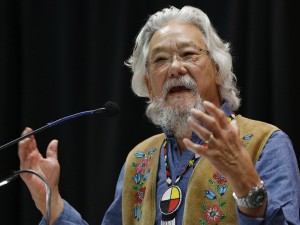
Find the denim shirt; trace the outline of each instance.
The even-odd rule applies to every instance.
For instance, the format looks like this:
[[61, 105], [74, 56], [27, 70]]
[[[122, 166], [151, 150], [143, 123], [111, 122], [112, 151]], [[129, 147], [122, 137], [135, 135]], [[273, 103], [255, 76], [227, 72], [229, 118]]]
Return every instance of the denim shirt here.
[[[258, 225], [262, 224], [279, 225], [289, 224], [300, 225], [299, 217], [300, 209], [300, 181], [299, 168], [293, 147], [289, 137], [283, 131], [279, 130], [272, 134], [266, 144], [258, 160], [255, 165], [256, 170], [263, 181], [267, 190], [268, 198], [267, 206], [264, 218], [255, 218], [249, 217], [241, 213], [236, 206], [239, 225]], [[167, 136], [168, 142], [167, 148], [168, 154], [168, 163], [170, 168], [173, 184], [176, 176], [181, 174], [189, 161], [194, 155], [192, 152], [186, 149], [181, 155], [174, 136]], [[124, 175], [124, 164], [117, 182], [115, 196], [114, 200], [103, 217], [102, 225], [122, 225], [122, 191]], [[163, 151], [161, 151], [158, 171], [156, 201], [156, 218], [155, 225], [160, 225], [162, 216], [158, 205], [163, 192], [167, 189], [166, 174]], [[80, 214], [65, 201], [63, 211], [54, 224], [55, 225], [71, 225], [75, 224], [86, 225], [87, 223], [81, 218]], [[182, 192], [183, 199], [185, 196], [189, 179], [192, 173], [192, 166], [182, 177], [178, 184]], [[183, 201], [177, 211], [176, 218], [176, 225], [180, 225], [183, 217], [184, 209], [184, 201]], [[229, 116], [232, 112], [228, 104], [224, 103], [221, 108]], [[191, 140], [195, 143], [201, 143], [201, 140], [193, 133]], [[43, 218], [39, 225], [45, 225], [45, 219]]]

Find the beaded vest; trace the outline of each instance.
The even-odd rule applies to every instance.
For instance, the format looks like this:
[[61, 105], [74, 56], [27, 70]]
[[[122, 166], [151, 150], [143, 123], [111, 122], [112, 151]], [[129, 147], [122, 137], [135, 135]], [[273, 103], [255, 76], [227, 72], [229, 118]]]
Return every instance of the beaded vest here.
[[[165, 134], [158, 134], [147, 139], [136, 146], [128, 155], [126, 160], [126, 164], [122, 197], [122, 220], [123, 225], [151, 225], [155, 223], [156, 203], [156, 183], [161, 146], [165, 138]], [[218, 173], [206, 159], [200, 157], [200, 160], [194, 169], [189, 182], [185, 199], [185, 206], [182, 224], [187, 225], [197, 224], [204, 225], [208, 224], [213, 225], [234, 225], [238, 224], [236, 213], [236, 204], [232, 194], [231, 188], [225, 177]], [[249, 119], [238, 115], [236, 118], [240, 133], [241, 140], [245, 148], [249, 153], [254, 164], [255, 164], [266, 142], [272, 133], [279, 129], [271, 124]]]

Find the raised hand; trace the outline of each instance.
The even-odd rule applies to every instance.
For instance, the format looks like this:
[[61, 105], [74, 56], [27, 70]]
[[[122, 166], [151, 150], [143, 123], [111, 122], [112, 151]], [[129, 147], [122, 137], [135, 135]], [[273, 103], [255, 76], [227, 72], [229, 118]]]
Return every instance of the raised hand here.
[[[51, 215], [50, 224], [52, 224], [59, 215], [63, 209], [63, 201], [59, 193], [58, 187], [60, 171], [60, 166], [57, 159], [57, 152], [58, 140], [52, 140], [48, 145], [45, 158], [41, 155], [37, 147], [37, 143], [33, 135], [19, 142], [19, 148], [18, 153], [20, 161], [20, 169], [30, 169], [36, 171], [46, 179], [50, 187], [51, 191]], [[30, 174], [22, 174], [21, 176], [24, 181], [29, 189], [29, 190], [37, 208], [40, 210], [44, 217], [46, 216], [46, 189], [44, 184], [41, 179], [34, 175]], [[33, 130], [27, 127], [22, 133], [22, 135], [25, 135]]]
[[[207, 145], [202, 145], [196, 144], [185, 138], [183, 141], [187, 148], [207, 159], [215, 168], [221, 174], [228, 180], [231, 185], [232, 189], [237, 195], [238, 197], [242, 197], [246, 196], [251, 188], [261, 182], [260, 178], [256, 170], [249, 154], [243, 147], [239, 134], [239, 130], [235, 120], [230, 121], [229, 123], [228, 118], [224, 112], [210, 102], [204, 101], [203, 105], [205, 110], [205, 112], [199, 110], [193, 109], [189, 118], [188, 123], [191, 128]], [[240, 207], [240, 210], [249, 215], [256, 216], [260, 216], [264, 215], [264, 207], [259, 208], [251, 211], [251, 210]]]

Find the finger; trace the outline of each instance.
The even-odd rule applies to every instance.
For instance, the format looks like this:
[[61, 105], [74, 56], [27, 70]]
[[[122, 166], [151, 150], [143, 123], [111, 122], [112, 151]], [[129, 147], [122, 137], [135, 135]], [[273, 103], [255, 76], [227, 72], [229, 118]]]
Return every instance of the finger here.
[[[36, 142], [36, 141], [33, 135], [30, 136], [22, 140], [17, 144], [19, 144], [19, 148], [23, 148], [34, 149], [37, 147]], [[24, 136], [30, 133], [31, 131], [32, 133], [32, 129], [28, 127], [26, 127], [21, 134], [21, 136]]]
[[217, 120], [212, 116], [200, 110], [194, 109], [192, 109], [191, 112], [191, 117], [196, 121], [198, 121], [206, 127], [204, 128], [207, 130], [206, 135], [202, 136], [203, 140], [208, 140], [210, 136], [211, 132], [217, 138], [221, 136], [222, 129], [221, 129], [219, 124]]
[[[27, 160], [20, 164], [20, 170], [28, 169], [37, 171], [38, 170], [37, 168], [39, 157], [39, 153], [36, 151], [32, 152], [28, 155], [28, 160]], [[28, 187], [33, 177], [36, 177], [33, 174], [29, 173], [23, 173], [19, 175], [25, 183], [26, 183]]]
[[27, 154], [25, 159], [21, 161], [20, 165], [20, 169], [35, 169], [39, 158], [40, 156], [39, 157], [39, 152], [37, 151], [33, 151]]
[[232, 120], [231, 122], [230, 120], [230, 125], [231, 125], [235, 133], [239, 136], [239, 131], [238, 127], [237, 122], [236, 120]]
[[214, 135], [211, 133], [209, 138], [205, 140], [205, 144], [207, 144], [207, 146], [211, 146], [211, 145], [214, 141]]
[[53, 158], [57, 160], [57, 155], [58, 149], [57, 151], [58, 144], [58, 140], [53, 140], [49, 143], [46, 153], [47, 158]]
[[32, 129], [28, 127], [27, 127], [22, 131], [21, 136], [23, 136], [33, 131], [32, 130]]
[[19, 142], [18, 145], [18, 154], [21, 161], [27, 160], [26, 159], [27, 157], [32, 151], [37, 150], [36, 145], [36, 143], [34, 139], [32, 138], [25, 138], [25, 139]]
[[[23, 136], [27, 135], [33, 131], [31, 128], [27, 127], [26, 127], [21, 134], [21, 136]], [[35, 140], [34, 135], [31, 135], [27, 137], [31, 139], [34, 140]]]
[[204, 101], [203, 104], [204, 107], [207, 113], [213, 117], [217, 122], [222, 129], [226, 129], [227, 128], [229, 123], [228, 122], [228, 117], [221, 109], [217, 107], [212, 103], [208, 101]]
[[243, 146], [243, 144], [240, 138], [240, 132], [238, 127], [237, 122], [236, 120], [232, 120], [230, 123], [231, 129], [229, 133], [229, 137], [231, 137], [230, 141], [234, 147], [239, 148], [241, 146]]
[[[20, 161], [20, 168], [30, 168], [32, 167], [32, 163], [34, 159], [34, 158], [39, 157], [39, 153], [37, 147], [35, 139], [33, 136], [31, 136], [21, 140], [18, 144], [18, 154]], [[27, 127], [24, 130], [21, 134], [23, 136], [33, 131], [32, 130], [32, 129]]]
[[195, 133], [198, 137], [200, 137], [205, 143], [208, 139], [209, 141], [210, 135], [211, 137], [211, 132], [209, 131], [198, 123], [193, 117], [189, 117], [187, 121], [189, 126], [190, 126], [190, 127]]
[[186, 138], [184, 138], [183, 141], [186, 147], [187, 148], [191, 151], [198, 155], [200, 155], [205, 156], [206, 154], [207, 148], [198, 144], [193, 143], [192, 141]]

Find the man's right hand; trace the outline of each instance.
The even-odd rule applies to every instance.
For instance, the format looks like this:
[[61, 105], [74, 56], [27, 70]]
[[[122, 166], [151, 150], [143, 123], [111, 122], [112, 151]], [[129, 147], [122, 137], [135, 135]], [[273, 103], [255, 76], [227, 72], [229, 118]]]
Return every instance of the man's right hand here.
[[[38, 150], [36, 141], [34, 136], [30, 136], [19, 142], [18, 147], [18, 153], [20, 161], [20, 169], [30, 169], [36, 171], [46, 179], [50, 187], [51, 191], [51, 213], [50, 224], [53, 224], [62, 211], [64, 203], [59, 193], [58, 187], [60, 172], [60, 166], [57, 159], [57, 152], [58, 140], [52, 140], [48, 145], [46, 153], [46, 157], [43, 157]], [[37, 208], [38, 208], [46, 219], [46, 189], [44, 184], [40, 178], [32, 174], [22, 174], [21, 176], [24, 181], [29, 189], [29, 190]], [[27, 128], [22, 132], [22, 136], [23, 136], [33, 131], [31, 130], [33, 129]]]

